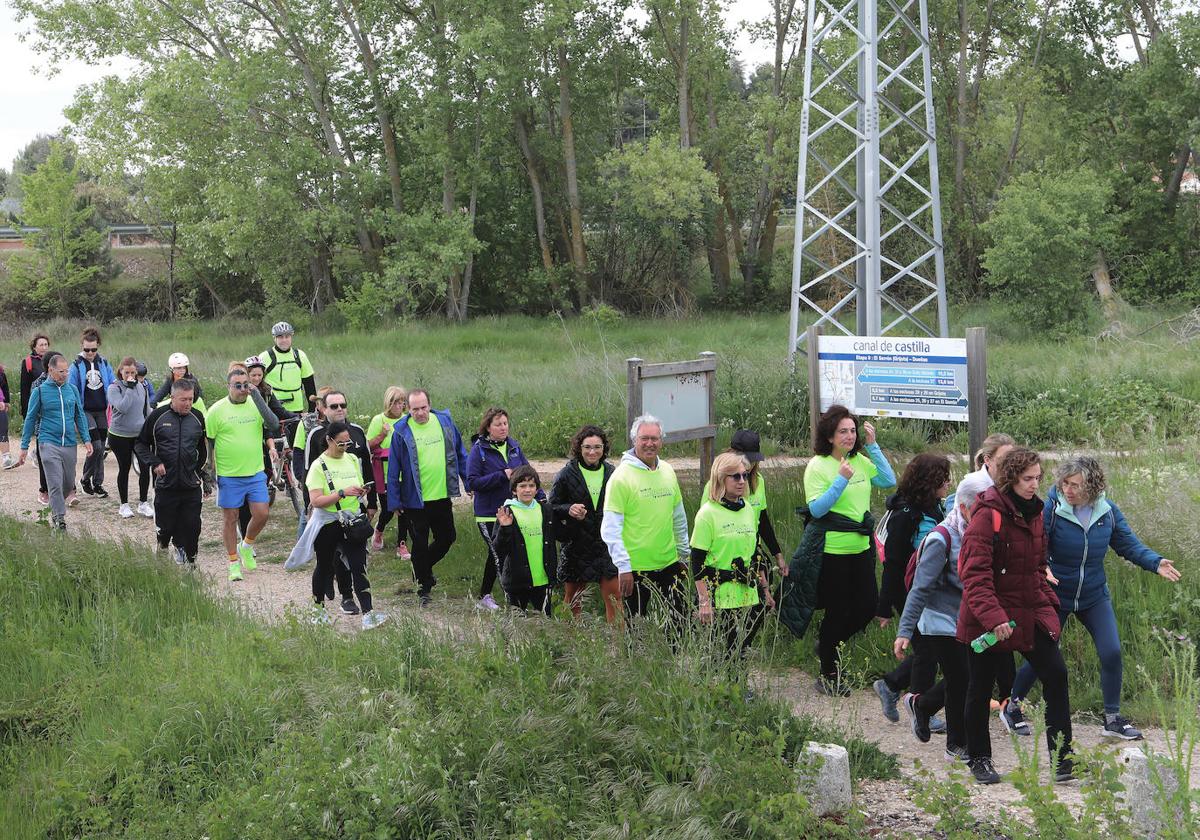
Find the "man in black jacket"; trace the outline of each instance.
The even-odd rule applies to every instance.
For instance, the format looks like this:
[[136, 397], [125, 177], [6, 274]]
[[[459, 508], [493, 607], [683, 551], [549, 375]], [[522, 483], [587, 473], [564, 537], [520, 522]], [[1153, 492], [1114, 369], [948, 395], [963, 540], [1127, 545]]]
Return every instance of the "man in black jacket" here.
[[170, 403], [157, 408], [147, 417], [135, 444], [135, 451], [142, 464], [153, 471], [155, 487], [154, 507], [158, 546], [166, 550], [173, 540], [175, 546], [175, 559], [178, 564], [194, 568], [201, 526], [202, 498], [211, 492], [202, 472], [207, 458], [207, 443], [203, 416], [192, 407], [195, 394], [193, 381], [181, 378], [172, 385]]

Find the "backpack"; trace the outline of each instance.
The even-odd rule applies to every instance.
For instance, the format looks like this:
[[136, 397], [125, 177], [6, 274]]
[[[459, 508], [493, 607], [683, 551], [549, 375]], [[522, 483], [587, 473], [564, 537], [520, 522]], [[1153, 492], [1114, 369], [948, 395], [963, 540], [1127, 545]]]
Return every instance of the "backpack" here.
[[904, 575], [904, 584], [906, 592], [911, 590], [920, 556], [926, 541], [935, 533], [940, 534], [946, 543], [948, 551], [952, 541], [950, 533], [944, 525], [938, 524], [924, 537], [907, 562]]
[[[273, 347], [266, 351], [271, 363], [264, 369], [264, 379], [274, 368], [280, 364], [279, 360], [276, 353], [276, 349]], [[301, 367], [300, 354], [299, 349], [293, 346], [292, 351], [294, 362], [298, 368]]]

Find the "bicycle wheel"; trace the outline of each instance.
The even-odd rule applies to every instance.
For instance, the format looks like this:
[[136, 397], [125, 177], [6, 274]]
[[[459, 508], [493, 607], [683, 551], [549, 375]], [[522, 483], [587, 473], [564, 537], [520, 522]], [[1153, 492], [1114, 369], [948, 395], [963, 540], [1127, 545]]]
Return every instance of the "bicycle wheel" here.
[[295, 479], [289, 466], [285, 472], [286, 489], [288, 497], [298, 518], [303, 518], [305, 511], [305, 504], [302, 491], [298, 483]]

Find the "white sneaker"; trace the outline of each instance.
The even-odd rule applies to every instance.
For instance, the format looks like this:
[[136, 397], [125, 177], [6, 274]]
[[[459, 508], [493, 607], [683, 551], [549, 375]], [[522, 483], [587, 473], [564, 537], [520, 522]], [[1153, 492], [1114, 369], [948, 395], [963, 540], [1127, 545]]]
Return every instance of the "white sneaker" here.
[[124, 519], [132, 518], [134, 515], [133, 511], [128, 503], [121, 503], [119, 510], [119, 515]]
[[147, 518], [154, 518], [154, 511], [153, 507], [149, 501], [144, 501], [138, 504], [137, 513], [140, 515]]
[[492, 611], [497, 610], [501, 607], [494, 599], [490, 592], [477, 602], [476, 608], [479, 609]]
[[388, 620], [388, 615], [373, 610], [362, 616], [362, 630], [368, 630], [377, 627]]
[[310, 617], [311, 624], [320, 625], [332, 625], [333, 619], [326, 611], [323, 605], [315, 605], [314, 603]]
[[183, 548], [176, 546], [174, 549], [174, 560], [177, 565], [184, 566], [188, 564], [186, 553]]
[[16, 460], [12, 457], [11, 453], [5, 453], [0, 461], [0, 468], [7, 470], [13, 469], [16, 465]]

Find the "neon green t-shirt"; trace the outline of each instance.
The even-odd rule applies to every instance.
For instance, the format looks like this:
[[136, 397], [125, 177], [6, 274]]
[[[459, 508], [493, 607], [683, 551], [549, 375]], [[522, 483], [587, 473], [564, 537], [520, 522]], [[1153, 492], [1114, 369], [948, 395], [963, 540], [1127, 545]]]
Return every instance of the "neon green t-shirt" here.
[[[290, 411], [299, 413], [312, 410], [307, 402], [303, 388], [303, 379], [314, 375], [314, 371], [304, 351], [290, 349], [282, 353], [273, 347], [259, 355], [268, 366], [275, 358], [275, 365], [264, 376], [264, 381], [271, 385], [280, 404]], [[297, 355], [300, 361], [297, 365]]]
[[[871, 489], [870, 481], [879, 472], [870, 459], [860, 452], [848, 461], [855, 474], [830, 510], [857, 522], [861, 520], [870, 507]], [[841, 460], [828, 456], [815, 456], [809, 461], [804, 474], [805, 499], [810, 503], [822, 495], [832, 484], [838, 474]], [[857, 554], [867, 550], [870, 545], [870, 538], [866, 535], [844, 532], [828, 531], [826, 535], [825, 553], [838, 555]]]
[[207, 437], [214, 442], [217, 475], [227, 477], [248, 477], [263, 471], [264, 467], [262, 454], [264, 421], [252, 399], [248, 397], [244, 403], [236, 404], [224, 398], [215, 403], [205, 416]]
[[[379, 413], [372, 418], [365, 432], [368, 442], [383, 432], [385, 423], [389, 426], [388, 431], [377, 446], [385, 451], [390, 450], [391, 438], [391, 430], [399, 418], [390, 418], [384, 413]], [[386, 455], [384, 460], [386, 464]]]
[[445, 445], [444, 433], [439, 418], [432, 416], [423, 426], [410, 419], [409, 425], [415, 441], [419, 475], [423, 500], [427, 502], [448, 498]]
[[[361, 464], [357, 456], [347, 453], [340, 458], [335, 458], [323, 455], [313, 461], [306, 478], [306, 486], [312, 494], [325, 494], [354, 486], [361, 486], [362, 482]], [[323, 507], [326, 511], [334, 512], [340, 510], [358, 510], [361, 505], [361, 498], [349, 496], [343, 500], [338, 500], [335, 504]], [[321, 465], [326, 464], [333, 485], [331, 490], [330, 484]]]
[[767, 506], [767, 502], [764, 477], [760, 473], [757, 478], [757, 488], [746, 496], [747, 504], [754, 509], [757, 518]]
[[594, 509], [598, 509], [600, 495], [603, 488], [604, 471], [602, 463], [595, 469], [589, 469], [580, 464], [579, 469], [585, 481], [588, 490], [591, 497]]
[[[690, 541], [691, 547], [707, 551], [705, 565], [722, 570], [733, 569], [733, 560], [740, 557], [749, 565], [753, 562], [757, 541], [757, 513], [748, 502], [737, 511], [730, 510], [718, 502], [707, 499], [696, 513]], [[713, 606], [720, 609], [748, 607], [759, 603], [758, 587], [731, 581], [719, 585], [712, 600]]]
[[525, 545], [526, 553], [529, 563], [532, 586], [542, 586], [548, 584], [548, 576], [544, 565], [543, 548], [543, 515], [540, 505], [535, 500], [530, 507], [525, 507], [513, 499], [505, 503], [512, 513]]
[[660, 459], [656, 470], [643, 469], [623, 462], [617, 467], [609, 481], [606, 493], [604, 510], [624, 515], [622, 538], [630, 557], [631, 569], [635, 571], [656, 571], [678, 561], [673, 522], [674, 509], [682, 500], [680, 488], [674, 472], [669, 464]]

